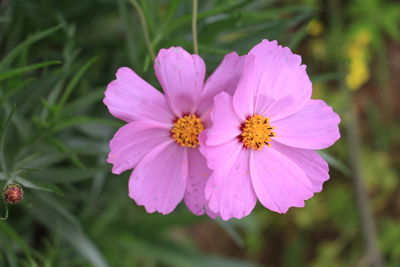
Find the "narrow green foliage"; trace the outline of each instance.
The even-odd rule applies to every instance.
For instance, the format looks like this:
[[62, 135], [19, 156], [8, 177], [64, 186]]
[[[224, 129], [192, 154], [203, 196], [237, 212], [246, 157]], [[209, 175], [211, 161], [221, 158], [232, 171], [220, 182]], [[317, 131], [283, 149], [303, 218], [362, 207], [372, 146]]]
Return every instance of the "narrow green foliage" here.
[[5, 70], [20, 54], [22, 52], [30, 46], [35, 43], [43, 39], [52, 34], [58, 30], [61, 29], [61, 25], [58, 25], [58, 26], [50, 28], [46, 30], [37, 33], [33, 35], [17, 46], [4, 57], [0, 62], [0, 72]]
[[15, 181], [19, 183], [23, 186], [27, 188], [31, 188], [32, 189], [46, 191], [54, 193], [59, 195], [62, 196], [64, 195], [62, 191], [59, 188], [59, 187], [53, 184], [49, 184], [36, 182], [33, 182], [18, 176], [15, 180]]
[[97, 59], [97, 57], [94, 57], [87, 62], [78, 70], [69, 83], [61, 97], [60, 101], [56, 107], [54, 118], [54, 119], [58, 119], [59, 114], [74, 89], [75, 88], [82, 77], [89, 68]]
[[4, 124], [2, 125], [0, 139], [0, 165], [3, 172], [7, 173], [7, 166], [4, 148], [5, 148], [5, 144], [8, 131], [11, 121], [16, 110], [16, 106], [14, 106], [14, 107], [4, 121]]
[[59, 61], [46, 61], [48, 62], [44, 62], [28, 66], [17, 68], [6, 72], [0, 73], [0, 81], [11, 78], [11, 77], [25, 73], [31, 71], [42, 68], [48, 66], [62, 63]]

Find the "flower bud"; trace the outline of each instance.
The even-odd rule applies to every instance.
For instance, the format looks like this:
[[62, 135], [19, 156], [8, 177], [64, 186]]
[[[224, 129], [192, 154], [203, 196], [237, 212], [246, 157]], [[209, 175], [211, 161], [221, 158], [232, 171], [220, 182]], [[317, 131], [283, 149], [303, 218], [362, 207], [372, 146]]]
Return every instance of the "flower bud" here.
[[13, 184], [8, 184], [5, 188], [3, 194], [4, 199], [6, 203], [13, 204], [17, 204], [22, 201], [24, 193], [23, 189], [22, 188], [19, 184]]

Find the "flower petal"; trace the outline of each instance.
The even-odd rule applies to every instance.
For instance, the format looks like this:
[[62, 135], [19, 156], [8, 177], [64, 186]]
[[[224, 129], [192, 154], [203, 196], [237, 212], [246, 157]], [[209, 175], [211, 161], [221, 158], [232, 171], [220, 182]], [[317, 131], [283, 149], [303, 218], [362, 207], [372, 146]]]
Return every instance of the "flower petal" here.
[[327, 163], [316, 151], [291, 147], [273, 141], [270, 146], [272, 147], [290, 159], [303, 170], [309, 179], [312, 185], [312, 190], [314, 193], [322, 191], [322, 187], [323, 183], [329, 179], [329, 167]]
[[205, 196], [208, 201], [209, 208], [214, 212], [219, 214], [223, 220], [228, 220], [233, 217], [240, 218], [247, 216], [254, 209], [256, 202], [256, 197], [251, 183], [249, 167], [249, 151], [243, 148], [237, 141], [232, 141], [222, 145], [209, 147], [203, 146], [202, 153], [207, 155], [208, 164], [216, 168], [206, 184], [205, 192]]
[[311, 149], [322, 149], [330, 146], [338, 140], [340, 136], [338, 125], [340, 122], [340, 118], [323, 100], [309, 100], [305, 107], [298, 112], [288, 117], [278, 120], [273, 117], [271, 119], [271, 125], [275, 127], [275, 131], [276, 135], [273, 139], [286, 145], [300, 148]]
[[242, 77], [237, 90], [234, 96], [234, 107], [238, 114], [246, 116], [257, 114], [268, 117], [274, 116], [278, 119], [293, 114], [302, 108], [311, 97], [312, 86], [309, 78], [306, 72], [306, 67], [302, 65], [300, 56], [293, 54], [289, 48], [280, 46], [274, 41], [263, 40], [261, 43], [252, 48], [247, 57]]
[[205, 185], [208, 179], [211, 174], [211, 170], [207, 166], [206, 160], [203, 156], [198, 149], [188, 149], [188, 161], [189, 165], [188, 178], [184, 200], [186, 205], [193, 214], [198, 215], [203, 215], [207, 210], [207, 202], [205, 199], [204, 191]]
[[103, 101], [112, 115], [127, 122], [132, 122], [137, 120], [146, 119], [164, 123], [168, 123], [173, 122], [174, 118], [172, 112], [168, 106], [165, 96], [142, 79], [133, 71], [129, 68], [123, 67], [118, 69], [116, 75], [117, 79], [109, 83], [105, 92], [105, 97]]
[[208, 131], [210, 130], [205, 130], [199, 135], [200, 147], [199, 149], [202, 155], [206, 158], [208, 167], [213, 170], [215, 170], [218, 168], [223, 168], [228, 169], [234, 163], [235, 157], [243, 147], [243, 145], [239, 140], [233, 139], [228, 142], [215, 146], [211, 146], [207, 145], [208, 139]]
[[312, 84], [306, 72], [306, 66], [301, 64], [301, 57], [292, 53], [288, 47], [279, 46], [276, 41], [269, 42], [268, 40], [263, 40], [260, 44], [256, 45], [249, 53], [255, 56], [255, 75], [258, 81], [258, 85], [255, 89], [255, 102], [254, 113], [269, 117], [283, 118], [296, 112], [302, 108], [311, 97], [312, 89]]
[[232, 97], [227, 93], [223, 92], [214, 97], [214, 109], [211, 114], [212, 127], [208, 129], [207, 134], [207, 145], [216, 145], [224, 143], [229, 141], [235, 138], [241, 134], [241, 120], [235, 112], [233, 108], [232, 101]]
[[176, 116], [180, 117], [186, 114], [191, 114], [195, 112], [199, 101], [201, 97], [206, 70], [204, 61], [197, 55], [192, 55], [187, 52], [181, 47], [172, 47], [168, 49], [161, 49], [155, 61], [154, 67], [155, 69], [155, 73], [163, 89], [168, 101], [170, 108], [172, 109]]
[[110, 142], [110, 148], [111, 150], [108, 156], [107, 162], [113, 164], [112, 173], [119, 174], [126, 170], [134, 168], [139, 161], [156, 146], [169, 140], [171, 140], [169, 129], [160, 127], [160, 126], [150, 121], [134, 121], [136, 122], [129, 123], [120, 128], [116, 133]]
[[165, 214], [169, 213], [175, 209], [178, 204], [183, 198], [185, 192], [188, 169], [187, 151], [172, 141], [161, 144], [155, 148], [141, 160], [131, 175], [129, 181], [129, 196], [136, 201], [137, 204], [144, 206], [147, 212], [151, 213], [156, 211]]
[[252, 151], [250, 158], [250, 167], [252, 183], [257, 196], [262, 205], [271, 210], [280, 213], [286, 213], [290, 207], [304, 207], [304, 200], [308, 199], [313, 195], [311, 182], [307, 177], [303, 170], [288, 158], [270, 146], [259, 151]]
[[254, 113], [254, 105], [255, 89], [257, 86], [257, 78], [255, 70], [255, 59], [254, 55], [247, 55], [244, 63], [242, 76], [241, 77], [237, 88], [233, 96], [233, 108], [243, 122], [248, 116], [255, 114]]
[[232, 96], [239, 82], [243, 67], [244, 61], [245, 56], [239, 56], [235, 51], [226, 55], [222, 61], [216, 69], [207, 80], [204, 86], [202, 97], [197, 110], [202, 117], [206, 116], [211, 111], [213, 103], [214, 96], [221, 92], [227, 92]]

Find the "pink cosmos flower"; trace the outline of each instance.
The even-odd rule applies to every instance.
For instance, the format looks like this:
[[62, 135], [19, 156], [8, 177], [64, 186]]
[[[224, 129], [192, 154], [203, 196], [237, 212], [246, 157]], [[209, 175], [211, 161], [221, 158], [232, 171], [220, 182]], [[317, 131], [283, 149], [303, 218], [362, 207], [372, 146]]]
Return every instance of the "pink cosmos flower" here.
[[329, 178], [327, 162], [319, 156], [315, 150], [326, 148], [339, 139], [340, 135], [338, 126], [340, 119], [324, 101], [311, 99], [312, 86], [306, 71], [306, 66], [302, 65], [300, 56], [293, 54], [289, 48], [278, 46], [277, 42], [264, 40], [253, 48], [246, 57], [240, 82], [233, 96], [223, 92], [214, 97], [214, 109], [211, 114], [212, 126], [200, 135], [200, 151], [206, 156], [208, 165], [214, 171], [205, 186], [205, 197], [211, 210], [219, 215], [225, 220], [247, 216], [255, 206], [258, 199], [264, 207], [279, 213], [285, 213], [291, 207], [304, 207], [304, 200], [311, 198], [313, 194], [322, 190], [322, 184]]
[[207, 209], [204, 197], [204, 186], [211, 172], [208, 168], [205, 159], [200, 153], [198, 136], [201, 131], [210, 124], [209, 115], [214, 96], [221, 91], [232, 93], [237, 86], [242, 70], [243, 58], [234, 53], [227, 54], [221, 63], [212, 75], [204, 82], [206, 70], [203, 60], [197, 55], [192, 55], [179, 47], [174, 47], [167, 49], [161, 49], [155, 61], [155, 73], [166, 95], [164, 95], [142, 79], [130, 69], [126, 67], [120, 68], [116, 74], [116, 79], [109, 84], [105, 93], [104, 102], [112, 115], [128, 123], [119, 129], [110, 142], [110, 152], [107, 161], [113, 165], [112, 172], [118, 174], [134, 168], [129, 180], [129, 195], [139, 205], [143, 205], [148, 213], [156, 212], [166, 214], [174, 210], [178, 203], [184, 198], [187, 207], [196, 215], [201, 215], [206, 211], [212, 218], [216, 215]]

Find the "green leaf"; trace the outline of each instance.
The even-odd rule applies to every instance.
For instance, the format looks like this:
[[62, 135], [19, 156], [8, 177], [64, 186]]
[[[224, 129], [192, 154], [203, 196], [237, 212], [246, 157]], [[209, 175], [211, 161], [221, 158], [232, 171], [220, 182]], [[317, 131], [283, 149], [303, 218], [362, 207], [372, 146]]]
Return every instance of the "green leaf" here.
[[0, 81], [4, 80], [23, 73], [31, 71], [48, 66], [62, 63], [59, 61], [47, 61], [41, 63], [35, 64], [28, 66], [17, 68], [6, 72], [0, 73]]
[[318, 151], [318, 152], [328, 163], [330, 165], [338, 170], [344, 174], [344, 175], [349, 176], [351, 173], [351, 171], [349, 167], [348, 167], [343, 163], [329, 154], [325, 151]]
[[[103, 169], [98, 166], [95, 168], [89, 168], [83, 169], [69, 166], [68, 168], [56, 167], [49, 167], [40, 171], [30, 174], [35, 178], [48, 182], [57, 183], [71, 183], [85, 180], [93, 178], [96, 172]], [[105, 167], [102, 168], [105, 170]]]
[[134, 252], [139, 258], [144, 256], [158, 261], [161, 263], [166, 263], [170, 266], [184, 267], [188, 266], [195, 267], [201, 267], [205, 266], [210, 267], [252, 267], [257, 266], [256, 264], [241, 260], [224, 257], [221, 257], [203, 254], [192, 250], [183, 246], [178, 246], [172, 242], [165, 242], [154, 240], [146, 240], [140, 239], [134, 236], [128, 236], [121, 234], [118, 238], [129, 251], [131, 247], [135, 248]]
[[67, 86], [57, 106], [57, 109], [55, 113], [56, 120], [60, 112], [63, 107], [74, 89], [82, 77], [83, 75], [89, 68], [97, 59], [97, 57], [94, 57], [91, 59], [79, 69]]
[[338, 81], [344, 75], [340, 72], [332, 72], [330, 73], [326, 73], [315, 75], [312, 78], [312, 82], [315, 83], [321, 83], [333, 81]]
[[56, 148], [60, 151], [63, 152], [68, 155], [72, 162], [77, 166], [83, 169], [85, 169], [85, 165], [83, 163], [78, 157], [74, 151], [69, 148], [66, 144], [54, 137], [47, 137], [47, 141]]
[[[94, 266], [99, 267], [107, 267], [108, 264], [103, 256], [87, 235], [83, 232], [77, 219], [77, 218], [66, 209], [63, 204], [59, 203], [55, 198], [43, 195], [38, 195], [38, 199], [32, 200], [36, 202], [36, 208], [31, 210], [34, 214], [36, 218], [49, 228], [54, 234], [59, 234], [63, 240], [67, 242], [80, 254]], [[53, 218], [50, 221], [49, 218]]]
[[56, 185], [52, 184], [43, 183], [37, 182], [33, 182], [19, 176], [14, 180], [16, 181], [25, 187], [37, 190], [40, 190], [49, 192], [54, 193], [60, 196], [63, 196], [64, 194]]
[[72, 117], [76, 115], [80, 115], [84, 113], [86, 110], [90, 109], [93, 104], [97, 104], [103, 97], [104, 99], [104, 88], [101, 88], [97, 89], [97, 88], [92, 91], [86, 93], [78, 98], [75, 99], [67, 104], [62, 111], [62, 117]]
[[16, 109], [15, 105], [14, 107], [7, 117], [3, 126], [2, 129], [0, 137], [0, 165], [3, 171], [6, 172], [7, 170], [7, 165], [5, 159], [4, 149], [6, 137], [11, 121], [12, 118], [16, 110]]
[[0, 71], [4, 71], [5, 68], [8, 67], [11, 62], [25, 49], [31, 45], [48, 36], [55, 32], [61, 28], [61, 24], [57, 26], [53, 27], [43, 31], [37, 33], [30, 37], [10, 51], [4, 58], [0, 63]]
[[113, 126], [117, 127], [121, 126], [120, 125], [117, 121], [108, 119], [98, 118], [92, 117], [81, 116], [73, 118], [65, 120], [64, 120], [55, 126], [52, 130], [53, 132], [57, 132], [62, 130], [68, 128], [76, 126], [83, 124], [92, 123], [96, 123]]
[[244, 248], [244, 242], [242, 238], [238, 232], [232, 224], [232, 223], [226, 221], [220, 220], [222, 219], [217, 219], [216, 221], [221, 228], [227, 233], [236, 244], [238, 247], [243, 248]]
[[28, 259], [30, 259], [31, 262], [32, 260], [30, 247], [22, 237], [6, 222], [4, 221], [0, 221], [0, 231], [7, 235], [12, 240], [20, 247]]

